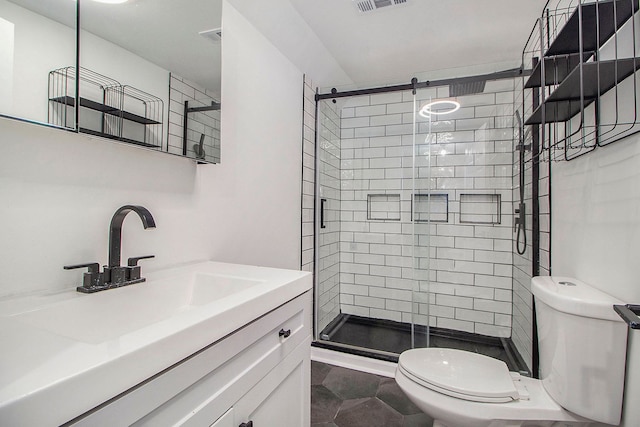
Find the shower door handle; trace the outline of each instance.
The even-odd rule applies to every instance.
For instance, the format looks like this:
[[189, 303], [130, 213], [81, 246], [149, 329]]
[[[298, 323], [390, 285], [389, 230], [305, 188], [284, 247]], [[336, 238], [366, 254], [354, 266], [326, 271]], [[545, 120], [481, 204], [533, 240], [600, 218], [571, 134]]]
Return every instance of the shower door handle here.
[[321, 199], [320, 214], [320, 228], [322, 229], [326, 228], [325, 219], [325, 205], [327, 201], [327, 199], [323, 198]]

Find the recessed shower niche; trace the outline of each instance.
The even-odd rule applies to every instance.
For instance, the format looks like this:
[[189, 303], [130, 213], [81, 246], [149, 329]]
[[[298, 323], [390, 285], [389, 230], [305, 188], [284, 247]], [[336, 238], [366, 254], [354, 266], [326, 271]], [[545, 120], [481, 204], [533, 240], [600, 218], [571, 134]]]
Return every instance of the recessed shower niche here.
[[481, 224], [500, 224], [501, 220], [501, 194], [468, 194], [462, 193], [460, 196], [460, 213], [459, 217], [460, 223]]
[[412, 202], [412, 220], [420, 223], [429, 222], [440, 222], [445, 223], [449, 222], [449, 195], [440, 193], [417, 193], [413, 195]]
[[385, 220], [400, 221], [400, 194], [367, 194], [367, 220]]

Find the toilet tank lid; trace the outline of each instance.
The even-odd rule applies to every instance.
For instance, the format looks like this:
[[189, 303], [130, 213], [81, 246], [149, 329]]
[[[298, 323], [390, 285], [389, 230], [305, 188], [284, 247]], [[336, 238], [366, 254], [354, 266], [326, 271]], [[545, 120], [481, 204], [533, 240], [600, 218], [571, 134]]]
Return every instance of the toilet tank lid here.
[[554, 276], [537, 276], [532, 278], [531, 287], [532, 293], [537, 299], [556, 310], [570, 314], [591, 318], [615, 321], [617, 322], [622, 321], [613, 308], [613, 304], [622, 304], [618, 299], [575, 278]]

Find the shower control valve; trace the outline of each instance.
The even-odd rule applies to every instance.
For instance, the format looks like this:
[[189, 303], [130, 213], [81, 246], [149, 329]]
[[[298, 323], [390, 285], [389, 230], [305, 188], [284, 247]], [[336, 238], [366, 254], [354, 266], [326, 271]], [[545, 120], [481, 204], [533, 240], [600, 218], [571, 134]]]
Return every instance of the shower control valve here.
[[525, 226], [525, 216], [526, 214], [525, 203], [520, 203], [518, 207], [514, 209], [514, 215], [515, 213], [516, 217], [514, 220], [514, 225], [513, 227], [515, 232], [518, 227], [519, 226], [523, 228], [524, 230]]

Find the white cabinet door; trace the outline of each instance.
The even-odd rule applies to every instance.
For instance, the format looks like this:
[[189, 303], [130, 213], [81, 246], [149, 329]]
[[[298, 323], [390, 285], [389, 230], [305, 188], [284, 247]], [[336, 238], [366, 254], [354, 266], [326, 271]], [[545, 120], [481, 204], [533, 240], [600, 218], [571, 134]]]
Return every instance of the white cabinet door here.
[[275, 368], [253, 388], [239, 401], [234, 405], [235, 421], [236, 426], [246, 423], [252, 422], [252, 427], [299, 427], [309, 425], [310, 419], [310, 363], [308, 355], [310, 343], [306, 340], [280, 364]]
[[234, 419], [233, 408], [230, 408], [229, 410], [210, 426], [211, 427], [235, 427], [234, 423]]

